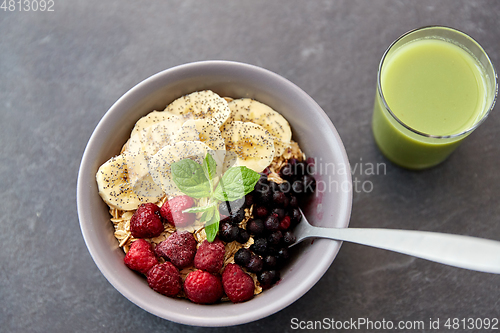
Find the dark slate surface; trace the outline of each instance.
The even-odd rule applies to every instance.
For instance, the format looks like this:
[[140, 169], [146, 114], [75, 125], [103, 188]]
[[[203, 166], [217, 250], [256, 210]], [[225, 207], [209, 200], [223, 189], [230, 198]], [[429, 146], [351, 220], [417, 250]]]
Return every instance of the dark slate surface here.
[[[387, 163], [385, 172], [370, 175], [356, 171], [353, 176], [359, 181], [373, 183], [373, 191], [354, 193], [351, 227], [384, 227], [437, 231], [500, 239], [499, 175], [500, 149], [498, 144], [500, 121], [498, 106], [486, 122], [441, 166], [422, 172], [411, 172], [396, 167], [387, 162], [374, 145], [370, 125], [378, 62], [386, 47], [401, 34], [413, 28], [434, 24], [451, 26], [467, 32], [483, 45], [495, 64], [500, 67], [500, 1], [286, 1], [164, 1], [144, 2], [111, 0], [55, 1], [54, 12], [0, 11], [0, 169], [1, 173], [0, 210], [0, 325], [2, 331], [27, 332], [78, 332], [231, 331], [235, 328], [209, 329], [184, 326], [158, 318], [142, 310], [123, 297], [102, 276], [88, 253], [79, 229], [75, 196], [79, 163], [87, 141], [95, 126], [106, 111], [124, 92], [146, 77], [171, 66], [204, 59], [226, 59], [250, 63], [272, 70], [297, 84], [317, 101], [335, 124], [344, 142], [351, 163]], [[345, 243], [334, 263], [317, 285], [294, 304], [272, 316], [237, 328], [241, 332], [292, 331], [291, 320], [351, 319], [424, 321], [427, 327], [414, 331], [429, 332], [429, 319], [440, 319], [442, 332], [446, 318], [499, 318], [499, 276], [457, 269], [398, 254]]]

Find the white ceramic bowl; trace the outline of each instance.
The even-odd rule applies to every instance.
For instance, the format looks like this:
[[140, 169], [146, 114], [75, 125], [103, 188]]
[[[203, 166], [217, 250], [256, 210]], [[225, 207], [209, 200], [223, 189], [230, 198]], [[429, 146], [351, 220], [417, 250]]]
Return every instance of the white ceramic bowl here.
[[[198, 305], [187, 300], [171, 298], [158, 294], [149, 288], [145, 278], [127, 268], [123, 263], [124, 254], [113, 235], [113, 229], [107, 207], [98, 194], [95, 176], [98, 167], [111, 157], [119, 153], [121, 147], [126, 141], [136, 121], [151, 111], [164, 109], [166, 105], [178, 97], [197, 90], [210, 89], [221, 95], [235, 98], [250, 97], [267, 104], [284, 115], [291, 125], [294, 140], [298, 141], [304, 152], [324, 164], [349, 165], [346, 153], [338, 133], [325, 113], [314, 100], [294, 84], [280, 76], [267, 70], [247, 64], [225, 61], [203, 61], [178, 66], [161, 72], [143, 81], [124, 94], [105, 114], [94, 131], [88, 143], [82, 159], [78, 177], [77, 194], [78, 213], [82, 233], [91, 256], [102, 273], [113, 286], [128, 299], [145, 310], [160, 317], [183, 324], [199, 326], [227, 326], [251, 322], [268, 316], [284, 308], [305, 294], [322, 276], [330, 266], [340, 248], [341, 242], [325, 240], [308, 241], [294, 249], [290, 263], [281, 272], [282, 279], [277, 285], [246, 302], [238, 304], [226, 303], [211, 305]], [[312, 225], [331, 227], [347, 227], [351, 211], [352, 191], [324, 191], [305, 208]], [[347, 167], [347, 172], [330, 173], [325, 181], [351, 186], [351, 176]], [[320, 200], [323, 204], [323, 214], [316, 214], [316, 208]]]

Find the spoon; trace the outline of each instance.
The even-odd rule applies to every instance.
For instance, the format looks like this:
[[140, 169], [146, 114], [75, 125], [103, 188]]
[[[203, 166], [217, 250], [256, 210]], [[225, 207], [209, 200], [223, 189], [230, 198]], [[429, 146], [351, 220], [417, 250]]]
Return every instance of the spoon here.
[[500, 274], [500, 242], [492, 240], [468, 236], [422, 231], [375, 228], [334, 228], [314, 227], [309, 223], [301, 210], [302, 220], [294, 229], [296, 241], [291, 247], [309, 238], [324, 238], [355, 243], [388, 250], [405, 254], [452, 266], [484, 272]]

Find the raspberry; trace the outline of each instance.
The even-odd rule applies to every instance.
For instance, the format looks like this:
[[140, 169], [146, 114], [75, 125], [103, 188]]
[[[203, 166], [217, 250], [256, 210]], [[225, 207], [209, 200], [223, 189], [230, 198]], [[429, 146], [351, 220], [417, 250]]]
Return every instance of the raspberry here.
[[252, 278], [246, 273], [236, 264], [228, 264], [225, 269], [222, 275], [222, 281], [224, 290], [229, 299], [234, 303], [241, 302], [248, 300], [253, 297], [254, 293], [254, 283]]
[[165, 240], [156, 246], [155, 251], [157, 256], [168, 259], [177, 267], [181, 269], [191, 265], [196, 252], [196, 241], [191, 233], [186, 231], [181, 233], [175, 232]]
[[148, 284], [152, 289], [161, 294], [172, 297], [177, 295], [181, 289], [181, 278], [178, 270], [173, 264], [169, 262], [164, 262], [166, 263], [156, 265], [148, 272], [147, 279]]
[[194, 260], [194, 266], [199, 269], [205, 270], [211, 273], [218, 273], [222, 268], [224, 263], [225, 247], [223, 243], [218, 239], [216, 239], [211, 243], [206, 240], [201, 244], [196, 253]]
[[131, 246], [124, 259], [125, 265], [131, 269], [145, 274], [154, 266], [158, 264], [158, 261], [152, 248], [151, 244], [146, 241], [147, 240], [139, 239], [134, 241]]
[[284, 216], [284, 217], [280, 222], [279, 228], [282, 230], [286, 230], [290, 227], [291, 221], [290, 217], [288, 216]]
[[145, 203], [140, 205], [132, 217], [130, 223], [130, 230], [133, 237], [138, 238], [152, 238], [160, 235], [164, 231], [164, 227], [162, 221], [160, 213], [160, 208], [156, 204], [152, 203]]
[[193, 213], [183, 213], [183, 210], [193, 207], [194, 203], [193, 199], [186, 195], [175, 197], [167, 201], [162, 205], [161, 210], [161, 216], [165, 218], [168, 222], [177, 227], [187, 226], [191, 224], [195, 221], [196, 215]]
[[223, 289], [222, 284], [219, 278], [212, 274], [208, 272], [201, 270], [196, 270], [196, 271], [189, 273], [184, 283], [184, 290], [188, 298], [192, 301], [199, 304], [209, 304], [214, 303], [222, 297], [223, 293]]

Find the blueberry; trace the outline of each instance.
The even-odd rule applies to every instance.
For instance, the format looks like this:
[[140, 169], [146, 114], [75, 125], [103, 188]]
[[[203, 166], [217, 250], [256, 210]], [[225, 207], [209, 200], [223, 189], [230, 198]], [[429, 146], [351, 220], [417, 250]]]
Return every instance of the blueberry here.
[[273, 195], [273, 200], [274, 204], [280, 207], [283, 207], [286, 199], [286, 195], [282, 192], [274, 192]]
[[257, 278], [259, 282], [262, 286], [269, 286], [273, 284], [275, 277], [275, 273], [271, 273], [271, 271], [264, 271], [259, 274], [258, 274]]
[[[276, 267], [277, 263], [277, 260], [276, 256], [270, 255], [268, 255], [264, 257], [264, 266], [267, 268], [271, 268], [269, 269]], [[235, 257], [236, 259], [236, 256]]]
[[306, 167], [305, 163], [299, 162], [301, 163], [296, 163], [294, 166], [294, 174], [297, 176], [303, 176], [306, 172]]
[[264, 229], [264, 222], [260, 219], [250, 219], [247, 223], [246, 228], [248, 232], [252, 234], [257, 236], [263, 233]]
[[273, 193], [275, 192], [279, 192], [280, 190], [280, 185], [275, 182], [271, 181], [270, 183], [270, 187]]
[[270, 214], [264, 222], [264, 225], [267, 230], [271, 231], [275, 231], [279, 229], [279, 220], [276, 214], [272, 214], [271, 216]]
[[295, 235], [289, 230], [288, 230], [284, 232], [283, 237], [283, 241], [286, 245], [290, 245], [294, 243], [295, 243], [296, 239]]
[[236, 237], [236, 241], [242, 244], [244, 244], [249, 240], [250, 236], [250, 235], [247, 230], [240, 228], [239, 229], [238, 236]]
[[241, 248], [235, 253], [234, 257], [235, 263], [241, 266], [242, 266], [246, 267], [248, 264], [250, 260], [252, 255], [251, 251], [245, 248]]
[[300, 222], [302, 218], [302, 214], [300, 212], [297, 208], [294, 208], [291, 213], [291, 221], [294, 225]]
[[267, 179], [267, 176], [261, 176], [261, 177], [257, 182], [254, 188], [255, 191], [259, 193], [263, 191], [264, 190], [268, 190], [270, 187], [269, 183]]
[[238, 236], [239, 232], [238, 231], [238, 227], [235, 226], [228, 223], [222, 223], [220, 229], [219, 236], [223, 241], [227, 242], [231, 242], [235, 240]]
[[231, 216], [232, 224], [237, 225], [245, 218], [245, 213], [244, 209], [241, 209], [235, 213]]
[[275, 231], [270, 234], [269, 235], [267, 239], [268, 243], [274, 245], [279, 245], [282, 239], [283, 239], [283, 235], [281, 231], [280, 230], [276, 230], [278, 231]]
[[291, 192], [291, 183], [287, 181], [284, 182], [279, 185], [280, 191], [284, 193], [288, 193]]
[[282, 206], [284, 207], [282, 208], [288, 208], [290, 200], [286, 195], [285, 198]]
[[273, 194], [273, 193], [270, 187], [265, 188], [267, 189], [263, 189], [259, 191], [257, 196], [256, 198], [259, 203], [263, 205], [268, 205], [272, 202]]
[[232, 219], [231, 216], [226, 216], [222, 218], [220, 222], [221, 222], [220, 226], [222, 226], [222, 224], [227, 223], [232, 223]]
[[284, 179], [288, 179], [292, 177], [294, 175], [293, 171], [293, 167], [291, 164], [287, 163], [281, 168], [279, 176]]
[[286, 262], [289, 258], [290, 257], [289, 252], [287, 248], [283, 248], [279, 249], [277, 257], [279, 263], [282, 264]]
[[263, 218], [267, 216], [268, 215], [268, 211], [266, 207], [262, 206], [259, 206], [254, 209], [254, 211], [256, 216], [259, 217]]
[[263, 259], [257, 255], [253, 255], [250, 259], [246, 267], [247, 267], [248, 270], [255, 273], [259, 273], [263, 268]]
[[285, 215], [285, 210], [282, 208], [274, 208], [271, 212], [271, 214], [276, 214], [279, 220], [281, 220]]
[[245, 197], [245, 205], [246, 207], [250, 207], [253, 203], [254, 200], [253, 195], [252, 193], [248, 193]]
[[268, 242], [267, 242], [266, 238], [256, 238], [250, 248], [251, 250], [258, 254], [266, 254], [268, 246]]
[[316, 181], [314, 177], [310, 175], [306, 175], [303, 177], [304, 189], [305, 193], [307, 194], [311, 194], [315, 192], [316, 186]]
[[292, 184], [292, 190], [295, 194], [299, 195], [303, 194], [304, 190], [304, 186], [303, 182], [299, 180], [295, 180]]
[[271, 244], [268, 243], [267, 253], [266, 254], [268, 255], [277, 256], [278, 252], [280, 248], [281, 247]]

